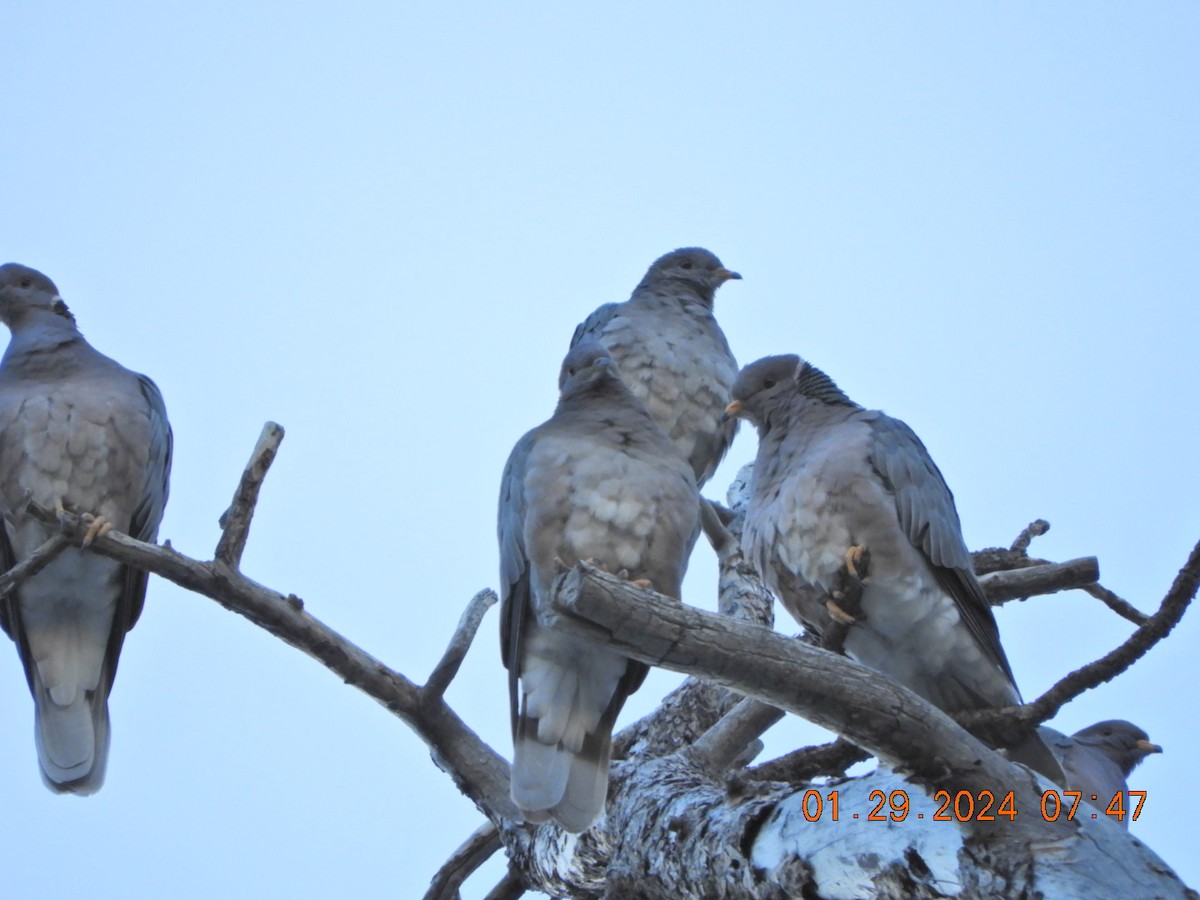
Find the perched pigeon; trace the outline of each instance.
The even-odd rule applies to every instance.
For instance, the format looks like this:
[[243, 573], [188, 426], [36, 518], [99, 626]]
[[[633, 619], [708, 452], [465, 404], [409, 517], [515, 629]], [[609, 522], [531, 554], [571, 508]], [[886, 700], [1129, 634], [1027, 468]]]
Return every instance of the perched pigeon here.
[[[759, 445], [742, 547], [791, 614], [819, 634], [833, 622], [827, 600], [847, 567], [847, 550], [861, 546], [870, 552], [859, 615], [844, 640], [846, 655], [889, 675], [947, 712], [1004, 706], [1021, 702], [990, 608], [975, 576], [951, 493], [922, 443], [905, 423], [852, 402], [827, 375], [794, 354], [764, 358], [741, 370], [727, 412], [751, 420], [759, 431]], [[1058, 781], [1057, 766], [1042, 743], [1031, 735], [1012, 755]]]
[[655, 591], [678, 598], [687, 561], [699, 531], [699, 497], [692, 471], [681, 454], [624, 385], [607, 350], [589, 340], [570, 349], [561, 369], [559, 403], [551, 419], [522, 436], [510, 455], [502, 478], [498, 519], [502, 596], [501, 654], [508, 669], [514, 740], [512, 797], [529, 821], [540, 822], [552, 817], [569, 831], [580, 832], [593, 824], [605, 804], [612, 727], [625, 700], [642, 683], [648, 667], [604, 648], [557, 634], [543, 626], [538, 617], [560, 566], [587, 560], [625, 578], [648, 581]]
[[[91, 347], [78, 330], [73, 317], [50, 279], [33, 269], [11, 263], [0, 267], [0, 317], [13, 336], [0, 364], [0, 507], [4, 520], [0, 543], [0, 559], [5, 569], [29, 556], [54, 531], [26, 514], [27, 499], [49, 509], [60, 507], [97, 516], [84, 543], [112, 526], [142, 540], [154, 540], [167, 498], [172, 439], [161, 394], [151, 380], [128, 370]], [[134, 625], [142, 609], [148, 575], [81, 548], [69, 547], [43, 570], [0, 601], [0, 625], [16, 643], [35, 704], [35, 736], [43, 779], [53, 791], [91, 794], [103, 784], [109, 741], [108, 699], [125, 633]]]
[[[1126, 780], [1136, 766], [1149, 754], [1162, 752], [1162, 748], [1150, 742], [1145, 731], [1125, 720], [1107, 720], [1087, 727], [1068, 737], [1046, 726], [1039, 728], [1040, 735], [1062, 765], [1067, 789], [1082, 792], [1082, 799], [1102, 811], [1106, 810], [1117, 795], [1128, 790]], [[1134, 806], [1127, 793], [1122, 800], [1125, 816], [1109, 816], [1127, 827]]]
[[723, 333], [713, 315], [714, 295], [720, 284], [742, 276], [727, 269], [713, 253], [701, 248], [684, 248], [670, 252], [654, 262], [626, 302], [602, 305], [575, 329], [571, 347], [589, 339], [598, 341], [611, 352], [627, 385], [689, 461], [701, 486], [711, 477], [732, 442], [737, 422], [722, 415], [738, 368]]

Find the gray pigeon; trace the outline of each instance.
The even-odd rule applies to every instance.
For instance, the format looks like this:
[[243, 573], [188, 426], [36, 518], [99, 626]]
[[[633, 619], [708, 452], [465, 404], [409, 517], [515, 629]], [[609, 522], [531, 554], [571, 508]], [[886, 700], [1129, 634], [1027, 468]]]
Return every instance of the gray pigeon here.
[[[1011, 705], [1021, 702], [990, 607], [977, 581], [950, 490], [921, 441], [905, 423], [852, 402], [827, 375], [795, 355], [767, 357], [745, 367], [736, 380], [728, 413], [750, 419], [759, 431], [759, 445], [742, 546], [778, 598], [798, 621], [819, 633], [833, 622], [826, 600], [847, 567], [847, 550], [863, 546], [869, 551], [869, 566], [861, 601], [861, 613], [843, 641], [847, 655], [894, 678], [946, 712]], [[1012, 755], [1057, 780], [1062, 777], [1045, 747], [1032, 734]]]
[[587, 559], [621, 577], [648, 581], [655, 591], [678, 598], [688, 558], [699, 533], [699, 497], [691, 467], [619, 378], [612, 356], [600, 345], [588, 340], [571, 349], [562, 366], [559, 403], [551, 419], [524, 435], [512, 450], [502, 477], [498, 518], [502, 598], [501, 653], [509, 674], [514, 751], [511, 797], [530, 822], [553, 818], [568, 831], [579, 832], [593, 824], [605, 804], [612, 728], [624, 701], [642, 683], [648, 667], [604, 648], [559, 635], [543, 626], [538, 618], [560, 567]]
[[[1162, 752], [1162, 748], [1150, 742], [1145, 731], [1125, 720], [1108, 720], [1083, 728], [1070, 737], [1044, 725], [1037, 730], [1062, 766], [1067, 789], [1081, 792], [1083, 800], [1103, 812], [1118, 794], [1128, 791], [1126, 780], [1133, 770], [1149, 754]], [[1122, 800], [1124, 815], [1106, 817], [1120, 822], [1124, 827], [1128, 827], [1129, 817], [1135, 806], [1126, 793]]]
[[742, 277], [726, 268], [714, 254], [702, 248], [680, 248], [659, 258], [650, 267], [627, 302], [602, 305], [577, 327], [570, 346], [592, 339], [606, 347], [616, 361], [622, 378], [691, 464], [701, 486], [712, 476], [734, 438], [737, 423], [722, 414], [739, 368], [713, 312], [715, 291], [726, 281]]
[[[0, 267], [0, 317], [13, 336], [0, 364], [0, 509], [5, 523], [0, 538], [0, 561], [6, 569], [29, 556], [53, 531], [25, 513], [27, 499], [47, 508], [64, 508], [96, 516], [84, 544], [112, 526], [141, 540], [154, 540], [167, 498], [172, 439], [161, 394], [151, 380], [126, 369], [89, 346], [51, 280], [33, 269], [11, 263]], [[35, 737], [43, 779], [53, 791], [91, 794], [103, 784], [109, 741], [108, 699], [125, 633], [134, 625], [142, 609], [148, 575], [78, 547], [69, 547], [43, 570], [0, 601], [0, 625], [16, 643], [35, 705]]]

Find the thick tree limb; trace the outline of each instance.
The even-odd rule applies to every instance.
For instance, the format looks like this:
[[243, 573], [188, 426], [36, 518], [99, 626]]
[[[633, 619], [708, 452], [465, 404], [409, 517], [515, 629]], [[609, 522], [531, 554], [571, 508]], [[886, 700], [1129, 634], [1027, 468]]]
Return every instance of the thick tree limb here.
[[1033, 809], [1041, 796], [1031, 776], [1023, 773], [956, 725], [950, 718], [908, 690], [851, 661], [784, 637], [762, 627], [708, 614], [643, 591], [582, 564], [560, 577], [548, 625], [579, 637], [603, 643], [644, 662], [693, 675], [701, 675], [756, 699], [792, 712], [842, 735], [890, 764], [902, 766], [927, 790], [1015, 790], [1022, 807]]
[[273, 422], [266, 422], [241, 478], [232, 503], [220, 521], [223, 531], [215, 552], [216, 558], [235, 570], [239, 567], [248, 536], [260, 489], [284, 436], [284, 428]]
[[[605, 833], [611, 842], [603, 896], [658, 898], [822, 896], [824, 878], [843, 885], [836, 896], [992, 897], [1003, 883], [1010, 895], [1087, 896], [1110, 887], [1150, 890], [1155, 896], [1190, 896], [1164, 864], [1122, 830], [1091, 822], [1046, 822], [1039, 813], [1043, 783], [980, 744], [911, 692], [856, 664], [757, 627], [689, 609], [669, 599], [650, 595], [581, 565], [560, 578], [554, 602], [553, 627], [615, 647], [633, 657], [679, 671], [704, 671], [718, 682], [802, 714], [905, 768], [906, 778], [878, 774], [846, 783], [846, 792], [864, 806], [875, 791], [904, 791], [904, 800], [929, 806], [925, 796], [938, 788], [981, 798], [986, 790], [1000, 797], [1011, 790], [1013, 805], [1027, 814], [1001, 823], [953, 822], [940, 829], [919, 824], [876, 833], [848, 823], [840, 829], [808, 818], [814, 791], [761, 784], [746, 795], [744, 780], [720, 788], [686, 761], [688, 754], [618, 765]], [[581, 886], [571, 896], [600, 896], [597, 891]], [[714, 883], [711, 872], [728, 873]]]
[[[614, 737], [613, 757], [617, 759], [634, 757], [647, 758], [666, 756], [693, 742], [733, 709], [742, 698], [724, 688], [701, 679], [690, 678], [665, 698], [658, 708]], [[729, 495], [735, 509], [727, 510], [706, 499], [701, 499], [702, 521], [705, 532], [718, 557], [718, 608], [722, 614], [737, 619], [771, 625], [773, 621], [773, 598], [762, 583], [755, 569], [742, 557], [739, 538], [745, 497], [738, 494], [736, 481]], [[748, 742], [757, 738], [759, 734], [745, 734]]]

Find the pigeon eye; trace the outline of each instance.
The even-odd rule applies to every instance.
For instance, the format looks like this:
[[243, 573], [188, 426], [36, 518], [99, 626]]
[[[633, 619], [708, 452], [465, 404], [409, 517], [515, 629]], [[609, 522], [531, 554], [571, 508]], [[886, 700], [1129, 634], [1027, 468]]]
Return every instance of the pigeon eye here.
[[576, 367], [570, 366], [567, 370], [568, 377], [574, 376], [577, 371]]
[[768, 389], [772, 388], [777, 384], [776, 380], [772, 379], [766, 379], [764, 382], [764, 388]]
[[691, 270], [693, 267], [693, 263], [689, 261], [685, 261], [681, 264], [681, 268], [687, 270]]
[[20, 288], [29, 288], [32, 284], [32, 280], [28, 278], [25, 278], [20, 280]]

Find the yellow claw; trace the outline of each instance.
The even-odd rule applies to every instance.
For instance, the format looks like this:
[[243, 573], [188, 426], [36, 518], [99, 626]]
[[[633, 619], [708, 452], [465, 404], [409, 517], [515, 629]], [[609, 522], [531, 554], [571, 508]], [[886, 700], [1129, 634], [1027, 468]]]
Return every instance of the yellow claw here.
[[847, 570], [850, 575], [856, 578], [862, 578], [857, 567], [869, 558], [868, 548], [864, 545], [854, 545], [847, 549], [844, 555], [845, 565]]
[[848, 626], [856, 623], [857, 619], [844, 611], [834, 600], [830, 599], [826, 601], [826, 608], [833, 619], [840, 623]]

